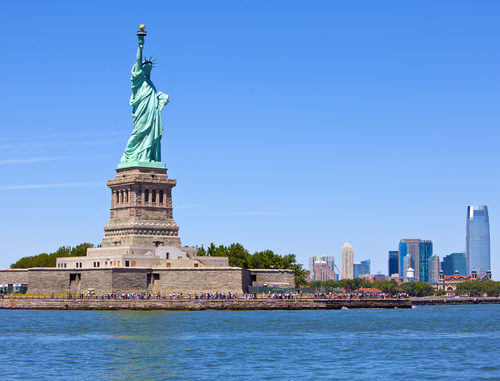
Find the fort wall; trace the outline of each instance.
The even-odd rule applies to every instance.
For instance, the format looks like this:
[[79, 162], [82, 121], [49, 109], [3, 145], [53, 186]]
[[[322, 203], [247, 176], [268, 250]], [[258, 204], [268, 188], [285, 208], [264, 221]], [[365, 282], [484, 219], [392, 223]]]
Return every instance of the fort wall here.
[[27, 284], [28, 282], [28, 269], [3, 269], [1, 270], [0, 271], [0, 283], [4, 283], [11, 284], [18, 283]]
[[232, 267], [195, 268], [115, 268], [73, 269], [47, 268], [35, 268], [19, 270], [0, 270], [0, 283], [19, 283], [28, 284], [27, 294], [46, 294], [85, 293], [90, 289], [99, 294], [118, 293], [141, 293], [145, 292], [162, 293], [181, 292], [186, 293], [217, 292], [228, 292], [240, 294], [248, 291], [249, 286], [262, 285], [286, 287], [294, 287], [294, 272], [290, 270], [249, 270]]
[[295, 287], [295, 272], [292, 270], [261, 269], [251, 269], [250, 271], [252, 278], [252, 286], [258, 286], [281, 287]]
[[154, 271], [154, 275], [159, 276], [159, 280], [155, 280], [152, 290], [155, 292], [190, 292], [194, 293], [207, 292], [228, 292], [239, 293], [246, 292], [248, 288], [248, 284], [243, 281], [244, 277], [243, 274], [246, 270], [239, 268], [203, 268], [199, 269], [163, 269]]
[[[148, 285], [148, 278], [151, 279], [151, 275], [152, 273], [151, 269], [118, 269], [116, 268], [112, 270], [112, 279], [111, 290], [106, 292], [121, 293], [140, 293], [144, 292], [151, 291], [151, 289]], [[101, 293], [96, 290], [96, 292]]]

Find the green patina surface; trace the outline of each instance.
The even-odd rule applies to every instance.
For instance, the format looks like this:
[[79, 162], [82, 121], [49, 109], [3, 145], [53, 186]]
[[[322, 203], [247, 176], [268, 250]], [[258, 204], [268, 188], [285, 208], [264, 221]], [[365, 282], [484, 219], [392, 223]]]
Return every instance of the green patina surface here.
[[157, 168], [166, 168], [165, 164], [161, 162], [161, 149], [160, 142], [164, 131], [162, 122], [161, 113], [162, 109], [169, 101], [169, 96], [157, 90], [150, 79], [150, 75], [153, 65], [151, 59], [143, 61], [142, 55], [144, 43], [145, 32], [138, 32], [138, 48], [136, 58], [136, 62], [132, 69], [132, 95], [130, 100], [130, 104], [133, 109], [133, 129], [132, 133], [117, 169], [139, 166]]

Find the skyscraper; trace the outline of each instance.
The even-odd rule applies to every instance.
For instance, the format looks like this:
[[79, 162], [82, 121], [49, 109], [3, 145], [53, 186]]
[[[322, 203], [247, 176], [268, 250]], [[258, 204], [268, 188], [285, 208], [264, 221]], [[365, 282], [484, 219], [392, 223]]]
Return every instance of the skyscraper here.
[[309, 270], [311, 279], [313, 279], [315, 278], [314, 273], [314, 265], [317, 259], [315, 255], [311, 255], [309, 258]]
[[342, 279], [353, 279], [353, 247], [349, 243], [345, 243], [342, 248]]
[[327, 265], [333, 270], [331, 271], [335, 271], [335, 261], [334, 256], [327, 256], [327, 261], [326, 259]]
[[[420, 239], [402, 239], [399, 244], [399, 270], [398, 272], [403, 278], [406, 271], [404, 271], [404, 266], [403, 262], [405, 257], [408, 255], [413, 258], [417, 255], [419, 248]], [[414, 265], [409, 265], [412, 267]]]
[[388, 275], [389, 277], [394, 274], [399, 274], [398, 255], [399, 255], [398, 251], [389, 251], [388, 271]]
[[429, 257], [428, 264], [428, 283], [438, 283], [439, 279], [440, 266], [439, 257], [435, 255], [431, 255], [433, 256]]
[[330, 267], [334, 272], [334, 256], [321, 255], [318, 260], [321, 261], [326, 262], [329, 268]]
[[490, 235], [488, 210], [486, 205], [480, 206], [468, 206], [467, 212], [466, 231], [466, 249], [467, 271], [469, 275], [474, 269], [479, 274], [486, 274], [486, 271], [491, 270], [490, 257]]
[[[432, 242], [428, 240], [425, 240], [420, 243], [419, 248], [419, 269], [415, 268], [415, 273], [416, 273], [415, 277], [417, 281], [428, 282], [429, 270], [429, 259], [433, 254], [433, 246]], [[438, 269], [439, 267], [439, 261], [438, 263]], [[417, 271], [419, 272], [417, 276]]]
[[354, 279], [359, 278], [360, 275], [365, 274], [370, 274], [370, 267], [371, 261], [370, 259], [362, 261], [353, 264], [353, 277]]
[[315, 281], [319, 281], [336, 280], [335, 272], [328, 266], [327, 262], [322, 260], [319, 260], [314, 263], [314, 276], [313, 280]]
[[428, 260], [431, 255], [432, 257], [433, 247], [432, 242], [428, 240], [414, 239], [402, 239], [399, 244], [399, 274], [403, 274], [403, 278], [405, 273], [403, 260], [408, 254], [412, 259], [412, 267], [414, 270], [415, 281], [428, 282]]
[[457, 272], [462, 275], [467, 275], [466, 264], [466, 257], [465, 253], [453, 253], [444, 257], [441, 263], [441, 269], [445, 275], [453, 275]]
[[372, 260], [368, 259], [360, 262], [363, 268], [363, 273], [361, 274], [370, 274], [371, 272], [371, 261]]

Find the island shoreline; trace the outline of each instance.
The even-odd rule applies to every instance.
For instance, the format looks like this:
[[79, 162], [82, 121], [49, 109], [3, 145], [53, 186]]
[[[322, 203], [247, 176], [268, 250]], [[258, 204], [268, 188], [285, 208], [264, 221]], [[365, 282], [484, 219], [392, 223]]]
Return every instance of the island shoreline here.
[[34, 310], [158, 310], [185, 311], [218, 310], [232, 310], [236, 311], [253, 310], [303, 310], [383, 308], [381, 309], [408, 308], [424, 305], [490, 304], [500, 304], [500, 298], [485, 297], [453, 298], [422, 298], [400, 299], [333, 299], [311, 298], [283, 299], [269, 299], [265, 298], [249, 299], [240, 298], [232, 299], [108, 299], [82, 298], [30, 298], [8, 297], [0, 300], [0, 309], [7, 310], [21, 310], [25, 309]]

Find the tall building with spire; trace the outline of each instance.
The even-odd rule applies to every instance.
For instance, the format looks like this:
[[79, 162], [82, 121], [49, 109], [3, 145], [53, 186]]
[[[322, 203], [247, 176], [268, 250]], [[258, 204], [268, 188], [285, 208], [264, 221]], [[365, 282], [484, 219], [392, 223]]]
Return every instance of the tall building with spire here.
[[475, 270], [479, 274], [486, 274], [487, 270], [491, 270], [490, 255], [490, 234], [488, 209], [486, 205], [478, 206], [474, 206], [470, 205], [467, 210], [466, 231], [466, 248], [467, 270], [468, 274]]
[[354, 278], [353, 269], [354, 259], [353, 252], [353, 248], [351, 244], [347, 243], [345, 243], [342, 248], [342, 279], [352, 279]]

